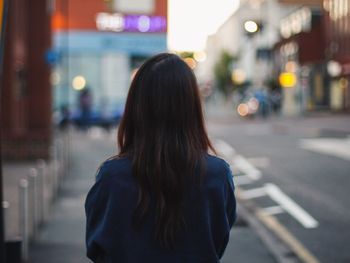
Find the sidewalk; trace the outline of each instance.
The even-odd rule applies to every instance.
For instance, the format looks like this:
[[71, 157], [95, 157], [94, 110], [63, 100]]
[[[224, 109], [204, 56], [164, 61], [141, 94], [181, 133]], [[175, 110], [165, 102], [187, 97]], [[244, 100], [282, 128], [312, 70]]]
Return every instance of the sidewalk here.
[[[30, 263], [78, 263], [90, 262], [85, 256], [85, 249], [84, 238], [85, 226], [84, 203], [86, 194], [94, 180], [94, 175], [98, 165], [115, 151], [114, 142], [109, 135], [104, 137], [94, 136], [94, 140], [90, 136], [79, 134], [73, 134], [71, 147], [72, 151], [71, 169], [70, 174], [65, 180], [62, 185], [59, 198], [56, 203], [53, 209], [52, 216], [49, 220], [47, 225], [43, 228], [36, 242], [34, 242], [30, 250]], [[221, 262], [226, 263], [236, 262], [263, 263], [268, 263], [275, 262], [274, 260], [252, 229], [247, 226], [241, 220], [231, 231], [231, 238], [225, 254]]]
[[[63, 165], [64, 138], [62, 134], [58, 134], [56, 138], [52, 153], [55, 150], [54, 158], [48, 161], [38, 160], [24, 161], [20, 162], [16, 161], [3, 161], [3, 175], [4, 195], [5, 211], [4, 209], [5, 219], [5, 238], [7, 241], [21, 239], [23, 223], [21, 213], [23, 213], [23, 190], [20, 189], [20, 181], [27, 180], [27, 193], [26, 198], [28, 206], [28, 234], [31, 236], [40, 223], [48, 216], [48, 211], [55, 194], [54, 188], [60, 177], [64, 175]], [[36, 211], [34, 208], [34, 202], [36, 206]]]

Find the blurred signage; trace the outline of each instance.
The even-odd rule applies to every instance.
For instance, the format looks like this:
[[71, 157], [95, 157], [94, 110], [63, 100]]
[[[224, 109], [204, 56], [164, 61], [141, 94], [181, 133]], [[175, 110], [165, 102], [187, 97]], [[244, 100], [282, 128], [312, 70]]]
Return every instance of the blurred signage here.
[[77, 31], [75, 32], [60, 32], [54, 34], [54, 46], [55, 50], [58, 50], [61, 56], [65, 56], [68, 52], [71, 54], [84, 52], [89, 53], [119, 52], [134, 55], [149, 56], [158, 53], [163, 52], [167, 50], [166, 38], [166, 34], [139, 34], [119, 33], [117, 34], [113, 32], [106, 31], [102, 34], [97, 31], [93, 32], [89, 31]]
[[96, 26], [98, 30], [103, 31], [126, 32], [141, 32], [143, 33], [148, 32], [152, 33], [157, 32], [166, 32], [167, 22], [166, 17], [162, 16], [135, 15], [125, 15], [118, 13], [98, 13], [96, 17]]
[[306, 32], [311, 30], [312, 14], [311, 9], [307, 7], [303, 7], [285, 18], [281, 20], [280, 28], [280, 32], [281, 34], [284, 38], [288, 38], [292, 36], [302, 32]]

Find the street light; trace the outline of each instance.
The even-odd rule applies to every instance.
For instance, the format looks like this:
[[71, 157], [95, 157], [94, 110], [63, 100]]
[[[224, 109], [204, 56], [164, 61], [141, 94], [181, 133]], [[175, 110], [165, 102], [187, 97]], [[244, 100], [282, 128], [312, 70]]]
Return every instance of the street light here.
[[86, 80], [83, 76], [79, 75], [77, 76], [75, 76], [72, 82], [72, 85], [75, 90], [81, 90], [85, 88], [86, 84]]
[[259, 25], [254, 21], [253, 20], [249, 20], [244, 23], [244, 28], [247, 32], [253, 34], [251, 33], [256, 33], [259, 29]]

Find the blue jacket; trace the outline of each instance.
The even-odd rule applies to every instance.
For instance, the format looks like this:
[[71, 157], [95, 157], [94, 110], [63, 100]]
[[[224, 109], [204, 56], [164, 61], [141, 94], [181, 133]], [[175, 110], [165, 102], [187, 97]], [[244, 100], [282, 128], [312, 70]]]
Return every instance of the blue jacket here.
[[131, 172], [131, 162], [128, 158], [110, 159], [103, 163], [97, 174], [96, 181], [87, 196], [85, 206], [87, 220], [86, 233], [87, 256], [94, 262], [101, 262], [124, 263], [141, 263], [145, 262], [156, 263], [217, 263], [223, 254], [229, 239], [229, 233], [236, 217], [236, 204], [232, 174], [228, 164], [221, 159], [210, 155], [206, 155], [206, 168], [202, 184], [193, 186], [185, 199], [185, 219], [187, 228], [184, 234], [179, 237], [174, 249], [167, 249], [160, 246], [153, 238], [154, 222], [150, 215], [139, 230], [135, 230], [132, 224], [132, 216], [136, 205], [138, 194], [137, 184]]

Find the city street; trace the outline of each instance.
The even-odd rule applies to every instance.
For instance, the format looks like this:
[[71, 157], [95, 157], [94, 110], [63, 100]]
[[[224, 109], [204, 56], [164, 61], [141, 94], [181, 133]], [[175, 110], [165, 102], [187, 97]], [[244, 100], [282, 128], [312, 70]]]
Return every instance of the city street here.
[[[201, 199], [189, 207], [208, 209], [208, 220], [197, 221], [198, 213], [194, 213], [196, 228], [188, 227], [199, 235], [186, 233], [190, 241], [182, 243], [188, 251], [209, 251], [214, 259], [218, 249], [223, 251], [222, 236], [230, 239], [220, 263], [350, 263], [350, 204], [349, 200], [350, 164], [350, 0], [219, 0], [215, 1], [141, 0], [35, 0], [0, 0], [0, 205], [0, 263], [88, 263], [85, 245], [85, 199], [101, 163], [117, 153], [117, 129], [120, 124], [121, 154], [131, 152], [136, 159], [135, 175], [143, 187], [155, 190], [150, 197], [141, 195], [137, 209], [142, 219], [150, 198], [156, 197], [156, 236], [167, 243], [172, 240], [181, 223], [179, 211], [183, 197], [179, 193], [187, 170], [181, 167], [196, 167], [203, 148], [211, 148], [218, 157], [225, 159], [232, 169], [237, 205], [237, 220], [229, 234], [224, 215], [233, 213], [211, 204], [213, 199], [204, 198], [203, 206], [198, 205]], [[137, 250], [134, 240], [140, 241], [140, 246], [153, 244], [133, 234], [133, 228], [115, 227], [113, 216], [109, 216], [114, 230], [124, 230], [125, 234], [106, 235], [98, 229], [94, 232], [94, 219], [89, 220], [88, 229], [109, 244], [109, 237], [123, 237], [124, 243]], [[232, 203], [231, 185], [220, 192], [220, 200]], [[225, 231], [209, 229], [211, 233], [205, 236], [200, 223], [208, 225], [216, 223]], [[106, 246], [112, 261], [120, 258], [114, 247]], [[147, 247], [144, 251], [159, 258], [162, 254]], [[182, 249], [175, 249], [180, 258], [190, 258]], [[217, 187], [211, 187], [209, 192], [216, 198]], [[110, 230], [108, 221], [103, 220], [104, 228]], [[110, 204], [120, 205], [109, 197]], [[213, 208], [221, 210], [213, 216]], [[209, 140], [204, 129], [204, 118]], [[127, 209], [133, 206], [122, 203]], [[182, 173], [174, 175], [178, 168]], [[210, 236], [210, 242], [202, 242]], [[145, 262], [157, 260], [146, 258]]]
[[[101, 162], [116, 152], [115, 131], [108, 133], [98, 128], [92, 128], [88, 134], [80, 132], [73, 132], [71, 138], [71, 165], [69, 174], [64, 180], [61, 185], [58, 198], [51, 211], [51, 215], [47, 223], [41, 230], [37, 238], [33, 243], [30, 249], [30, 263], [77, 263], [90, 262], [85, 256], [85, 224], [84, 203], [87, 192], [93, 183], [95, 172]], [[226, 250], [226, 252], [221, 262], [225, 263], [238, 262], [261, 263], [271, 263], [276, 262], [252, 228], [245, 223], [243, 218], [239, 217], [238, 222], [231, 232], [231, 240]]]
[[350, 256], [347, 245], [350, 241], [350, 210], [348, 192], [350, 169], [350, 142], [349, 138], [350, 130], [350, 121], [349, 117], [333, 116], [301, 119], [275, 119], [268, 121], [258, 120], [239, 120], [235, 119], [222, 121], [217, 120], [210, 122], [209, 129], [211, 135], [224, 141], [234, 149], [236, 155], [231, 161], [234, 170], [243, 174], [236, 176], [236, 182], [242, 190], [242, 196], [249, 200], [253, 200], [260, 208], [268, 208], [264, 210], [273, 215], [321, 262], [350, 262]]
[[[335, 156], [316, 149], [306, 149], [306, 139], [315, 140], [316, 144], [323, 145], [319, 138], [333, 138], [335, 143], [340, 142], [338, 149], [345, 145], [349, 151], [349, 143], [347, 135], [350, 134], [350, 121], [346, 123], [343, 117], [323, 117], [302, 119], [245, 120], [233, 118], [222, 121], [218, 118], [209, 118], [208, 125], [209, 131], [218, 151], [222, 153], [222, 143], [225, 142], [235, 150], [234, 158], [230, 160], [235, 174], [235, 182], [240, 191], [240, 197], [253, 200], [256, 205], [279, 220], [301, 244], [321, 262], [348, 262], [350, 258], [346, 245], [350, 240], [346, 232], [350, 227], [350, 217], [346, 186], [349, 179], [350, 163], [346, 153]], [[95, 170], [102, 161], [115, 152], [115, 131], [107, 133], [100, 129], [93, 128], [88, 134], [73, 132], [71, 142], [72, 155], [70, 175], [63, 181], [58, 201], [53, 208], [49, 222], [42, 230], [37, 240], [31, 248], [31, 263], [80, 262], [89, 262], [85, 258], [84, 235], [85, 220], [83, 206], [87, 191], [93, 182]], [[231, 239], [222, 262], [276, 262], [271, 253], [260, 239], [255, 229], [248, 225], [239, 210], [240, 218], [231, 233]], [[295, 211], [282, 201], [287, 197], [303, 211]], [[281, 192], [276, 196], [275, 187]], [[249, 163], [244, 165], [242, 159]], [[338, 148], [333, 146], [333, 150]]]

